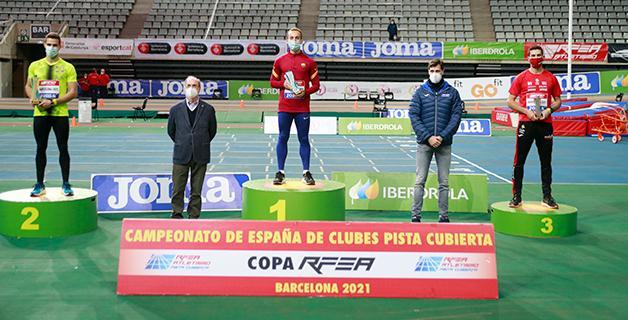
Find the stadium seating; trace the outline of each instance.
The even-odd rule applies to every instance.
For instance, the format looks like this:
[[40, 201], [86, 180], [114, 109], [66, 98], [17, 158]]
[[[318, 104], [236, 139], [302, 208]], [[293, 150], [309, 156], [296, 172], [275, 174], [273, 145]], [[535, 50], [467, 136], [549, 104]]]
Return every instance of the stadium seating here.
[[69, 37], [112, 38], [117, 38], [132, 8], [134, 0], [100, 0], [96, 2], [61, 0], [51, 13], [51, 11], [57, 0], [42, 0], [22, 1], [16, 0], [14, 1], [0, 1], [0, 21], [11, 19], [16, 22], [27, 23], [69, 23]]
[[[399, 35], [403, 41], [473, 41], [475, 37], [471, 19], [470, 0], [406, 0], [394, 1], [366, 0], [320, 0], [316, 38], [320, 40], [384, 41], [388, 39], [387, 26], [391, 18], [395, 19], [399, 28]], [[136, 0], [102, 0], [97, 2], [61, 0], [55, 8], [56, 0], [0, 1], [0, 22], [9, 20], [25, 23], [69, 23], [69, 37], [117, 38], [124, 26]], [[302, 1], [274, 0], [270, 1], [254, 0], [220, 0], [218, 4], [209, 37], [216, 39], [283, 39], [287, 28], [297, 25]], [[566, 41], [568, 10], [567, 3], [548, 0], [517, 1], [513, 0], [490, 0], [490, 8], [497, 41]], [[156, 38], [203, 38], [217, 0], [155, 0], [139, 37]], [[624, 0], [583, 0], [575, 2], [573, 33], [575, 41], [600, 42], [625, 42], [628, 38], [628, 2]], [[8, 29], [11, 23], [0, 23], [0, 39]]]
[[[548, 42], [565, 41], [567, 37], [568, 13], [568, 5], [567, 1], [535, 0], [528, 1], [502, 0], [491, 0], [490, 3], [497, 41], [544, 41]], [[628, 37], [628, 3], [624, 0], [585, 0], [581, 1], [574, 1], [574, 10], [573, 35], [574, 41], [597, 42], [603, 41], [610, 42], [625, 42]]]
[[[218, 39], [247, 39], [251, 38], [264, 39], [283, 39], [288, 28], [297, 25], [300, 6], [301, 1], [263, 1], [259, 0], [251, 1], [241, 1], [229, 0], [225, 1], [219, 1], [209, 38]], [[203, 38], [215, 5], [215, 1], [197, 0], [188, 1], [170, 0], [156, 0], [144, 26], [141, 36], [149, 38]]]
[[387, 27], [391, 18], [394, 18], [399, 29], [399, 35], [403, 41], [472, 41], [474, 37], [470, 13], [469, 0], [454, 0], [434, 1], [424, 0], [384, 2], [376, 0], [350, 0], [341, 2], [330, 0], [321, 0], [317, 34], [317, 39], [334, 40], [365, 40], [384, 41], [388, 39]]

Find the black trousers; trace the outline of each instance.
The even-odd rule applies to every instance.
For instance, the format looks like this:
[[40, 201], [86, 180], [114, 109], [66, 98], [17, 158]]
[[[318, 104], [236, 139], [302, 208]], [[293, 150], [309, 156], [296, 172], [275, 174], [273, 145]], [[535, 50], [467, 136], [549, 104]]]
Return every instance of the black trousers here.
[[97, 104], [97, 101], [100, 97], [100, 87], [96, 86], [91, 86], [90, 89], [90, 93], [91, 99], [93, 104]]
[[536, 144], [539, 156], [541, 167], [541, 174], [543, 197], [551, 196], [552, 169], [551, 162], [552, 158], [553, 138], [553, 128], [551, 123], [536, 121], [526, 121], [519, 123], [517, 130], [516, 148], [514, 158], [513, 176], [512, 180], [513, 186], [512, 195], [521, 196], [525, 162], [532, 145], [534, 143]]
[[54, 131], [59, 151], [59, 165], [60, 163], [63, 182], [69, 182], [70, 162], [70, 158], [68, 149], [69, 131], [69, 122], [68, 117], [44, 116], [36, 116], [33, 121], [33, 127], [34, 135], [37, 147], [36, 156], [36, 163], [37, 183], [44, 183], [45, 169], [47, 162], [46, 150], [47, 150], [49, 135], [51, 129]]
[[200, 216], [202, 204], [201, 199], [201, 193], [207, 166], [207, 164], [201, 164], [192, 161], [185, 165], [174, 164], [172, 176], [173, 182], [172, 200], [171, 201], [173, 213], [182, 213], [184, 206], [184, 197], [185, 189], [189, 176], [190, 178], [190, 198], [187, 210], [189, 217], [197, 218]]
[[107, 98], [108, 94], [107, 87], [105, 86], [100, 86], [98, 87], [99, 91], [99, 98]]

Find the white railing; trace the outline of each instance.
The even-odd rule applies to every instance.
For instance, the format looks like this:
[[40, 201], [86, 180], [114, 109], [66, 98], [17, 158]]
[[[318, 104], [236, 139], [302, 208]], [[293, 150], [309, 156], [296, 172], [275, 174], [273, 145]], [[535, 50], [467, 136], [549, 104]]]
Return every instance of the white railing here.
[[210, 20], [207, 27], [206, 32], [204, 36], [204, 39], [207, 39], [211, 30], [213, 23], [219, 0], [216, 0]]

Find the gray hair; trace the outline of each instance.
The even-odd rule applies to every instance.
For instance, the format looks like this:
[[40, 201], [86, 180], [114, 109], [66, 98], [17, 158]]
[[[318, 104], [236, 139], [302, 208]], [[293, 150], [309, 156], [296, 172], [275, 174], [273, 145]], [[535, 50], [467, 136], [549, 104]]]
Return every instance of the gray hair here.
[[201, 80], [194, 76], [189, 75], [191, 76], [189, 76], [185, 79], [184, 84], [188, 83], [190, 81], [196, 81], [198, 84], [200, 88], [201, 84]]

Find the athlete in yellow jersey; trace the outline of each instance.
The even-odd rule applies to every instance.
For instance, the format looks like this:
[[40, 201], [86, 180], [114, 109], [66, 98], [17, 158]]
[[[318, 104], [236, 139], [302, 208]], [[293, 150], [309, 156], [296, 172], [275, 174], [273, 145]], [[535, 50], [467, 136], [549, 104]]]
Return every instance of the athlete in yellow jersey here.
[[45, 194], [44, 176], [47, 159], [46, 152], [50, 130], [54, 130], [60, 155], [59, 160], [63, 182], [62, 188], [65, 196], [73, 196], [73, 191], [69, 182], [70, 158], [68, 150], [69, 124], [68, 102], [77, 97], [77, 76], [74, 66], [59, 57], [59, 50], [61, 46], [61, 39], [59, 35], [51, 32], [45, 37], [44, 44], [46, 52], [46, 57], [31, 63], [28, 69], [28, 79], [25, 86], [25, 94], [29, 97], [34, 108], [33, 130], [37, 146], [36, 161], [37, 181], [31, 194], [32, 198]]

